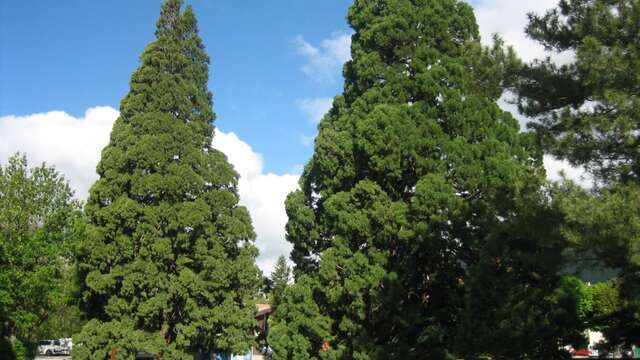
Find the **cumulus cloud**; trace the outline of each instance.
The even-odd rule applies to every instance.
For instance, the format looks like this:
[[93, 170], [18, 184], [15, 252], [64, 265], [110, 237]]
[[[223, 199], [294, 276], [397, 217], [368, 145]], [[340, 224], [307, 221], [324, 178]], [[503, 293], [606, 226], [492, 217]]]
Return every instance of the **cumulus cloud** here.
[[[31, 164], [45, 162], [56, 167], [69, 181], [79, 199], [86, 199], [89, 188], [97, 178], [95, 170], [103, 147], [107, 145], [111, 128], [118, 115], [118, 111], [110, 107], [94, 107], [87, 110], [83, 117], [76, 118], [62, 111], [55, 111], [24, 116], [0, 116], [0, 132], [3, 138], [0, 144], [0, 162], [4, 162], [16, 152], [26, 153]], [[284, 207], [286, 195], [297, 188], [299, 175], [264, 173], [262, 156], [234, 134], [217, 131], [212, 145], [225, 153], [241, 177], [239, 181], [240, 202], [247, 207], [251, 215], [257, 236], [256, 244], [261, 253], [258, 259], [258, 265], [266, 275], [270, 273], [277, 258], [280, 254], [288, 255], [291, 249], [285, 238], [284, 226], [287, 219]]]
[[291, 250], [291, 246], [285, 239], [285, 232], [284, 228], [287, 218], [284, 207], [284, 202], [288, 193], [296, 189], [298, 185], [299, 175], [293, 174], [287, 174], [279, 175], [271, 173], [263, 173], [263, 159], [261, 154], [257, 153], [245, 142], [240, 139], [233, 132], [225, 133], [217, 130], [212, 145], [217, 149], [225, 153], [240, 175], [239, 186], [240, 200], [249, 210], [257, 236], [256, 244], [260, 251], [260, 256], [258, 260], [258, 265], [266, 275], [270, 274], [278, 256], [283, 255], [288, 256]]
[[322, 40], [319, 45], [315, 46], [306, 41], [301, 34], [292, 39], [298, 53], [306, 58], [307, 62], [301, 68], [303, 73], [315, 81], [320, 82], [328, 81], [331, 82], [339, 78], [342, 66], [350, 57], [351, 34], [343, 32], [334, 32], [329, 37]]
[[557, 54], [546, 52], [543, 47], [536, 42], [528, 38], [524, 32], [524, 29], [528, 22], [527, 14], [531, 12], [541, 15], [558, 4], [558, 0], [522, 0], [518, 1], [508, 0], [479, 0], [474, 2], [475, 12], [483, 42], [487, 43], [491, 41], [493, 34], [497, 33], [504, 39], [506, 43], [515, 47], [520, 57], [528, 62], [536, 58], [541, 59], [547, 56], [552, 56], [556, 61], [566, 62], [572, 58], [572, 54], [568, 53]]
[[44, 162], [50, 165], [54, 165], [69, 181], [72, 187], [76, 192], [76, 197], [82, 200], [86, 199], [90, 187], [97, 178], [95, 169], [100, 157], [102, 148], [107, 145], [111, 128], [118, 115], [118, 111], [110, 107], [92, 107], [87, 110], [83, 117], [76, 118], [62, 111], [54, 111], [23, 116], [0, 116], [0, 133], [3, 139], [0, 143], [0, 161], [3, 162], [16, 152], [26, 153], [29, 163], [35, 165]]

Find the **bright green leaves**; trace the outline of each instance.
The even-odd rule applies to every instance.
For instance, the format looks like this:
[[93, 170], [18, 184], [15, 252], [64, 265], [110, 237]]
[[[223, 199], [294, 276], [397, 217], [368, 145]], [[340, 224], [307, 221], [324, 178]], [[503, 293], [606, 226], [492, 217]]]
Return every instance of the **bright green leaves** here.
[[90, 222], [90, 236], [82, 244], [79, 269], [85, 283], [84, 304], [87, 315], [101, 320], [91, 322], [77, 338], [85, 344], [73, 357], [88, 358], [105, 353], [115, 344], [126, 358], [133, 356], [136, 350], [143, 350], [169, 358], [185, 358], [200, 350], [208, 351], [221, 350], [243, 353], [251, 346], [251, 330], [254, 325], [252, 298], [257, 288], [259, 271], [253, 262], [258, 252], [251, 242], [255, 237], [248, 211], [238, 205], [237, 174], [222, 153], [211, 148], [213, 112], [210, 92], [207, 88], [209, 59], [197, 31], [196, 21], [190, 6], [181, 11], [181, 0], [167, 0], [163, 5], [156, 33], [157, 39], [147, 47], [141, 57], [141, 65], [132, 76], [129, 93], [121, 102], [121, 114], [114, 126], [110, 141], [97, 168], [100, 177], [91, 190], [86, 209]]
[[[72, 310], [71, 307], [65, 308], [73, 290], [71, 285], [74, 268], [69, 265], [74, 259], [77, 243], [84, 235], [80, 212], [80, 204], [73, 198], [73, 194], [67, 182], [54, 168], [43, 165], [29, 169], [26, 157], [17, 154], [9, 159], [5, 167], [0, 167], [0, 333], [8, 337], [16, 336], [18, 340], [26, 344], [37, 341], [35, 337], [48, 330], [41, 328], [52, 307]], [[28, 356], [20, 352], [19, 356]]]

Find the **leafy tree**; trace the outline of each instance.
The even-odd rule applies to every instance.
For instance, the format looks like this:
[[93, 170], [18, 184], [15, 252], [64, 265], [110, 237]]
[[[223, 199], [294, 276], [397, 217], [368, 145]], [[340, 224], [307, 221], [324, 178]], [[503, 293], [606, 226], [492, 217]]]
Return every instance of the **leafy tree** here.
[[139, 349], [171, 359], [185, 359], [200, 350], [242, 352], [251, 347], [255, 308], [252, 303], [260, 278], [254, 262], [258, 250], [251, 244], [255, 236], [247, 209], [238, 205], [237, 174], [222, 153], [210, 147], [214, 132], [211, 94], [207, 88], [209, 60], [198, 32], [195, 17], [190, 6], [181, 10], [182, 0], [166, 0], [163, 4], [154, 39], [141, 55], [141, 65], [132, 75], [129, 92], [121, 102], [120, 115], [114, 125], [109, 142], [97, 167], [99, 178], [92, 188], [86, 206], [90, 235], [81, 248], [79, 271], [84, 283], [84, 309], [91, 320], [74, 340], [81, 345], [74, 348], [74, 359], [103, 358], [113, 345], [117, 347], [119, 358], [132, 359]]
[[[26, 156], [17, 154], [10, 158], [4, 167], [0, 167], [0, 339], [4, 349], [15, 347], [15, 353], [11, 355], [0, 353], [7, 358], [14, 355], [18, 358], [25, 358], [27, 350], [38, 340], [34, 335], [38, 334], [46, 321], [52, 316], [51, 311], [56, 304], [66, 305], [58, 299], [64, 294], [64, 289], [71, 282], [65, 281], [73, 273], [71, 265], [74, 245], [78, 238], [76, 231], [79, 218], [80, 205], [73, 197], [73, 193], [64, 177], [57, 172], [55, 168], [43, 165], [29, 169]], [[62, 328], [54, 326], [51, 332], [60, 332]]]
[[[539, 298], [553, 294], [560, 280], [556, 273], [561, 262], [559, 237], [540, 223], [552, 209], [539, 189], [544, 179], [540, 153], [530, 135], [521, 133], [516, 120], [495, 104], [502, 91], [504, 74], [515, 63], [513, 52], [503, 50], [499, 42], [492, 49], [482, 49], [471, 5], [457, 0], [418, 1], [398, 0], [385, 2], [356, 0], [347, 17], [355, 32], [352, 38], [351, 59], [344, 67], [345, 92], [334, 99], [333, 107], [320, 123], [313, 156], [303, 172], [300, 191], [290, 194], [287, 200], [287, 238], [293, 245], [294, 274], [312, 278], [310, 293], [321, 315], [330, 319], [329, 353], [339, 358], [369, 359], [380, 358], [443, 358], [451, 356], [465, 309], [474, 308], [473, 288], [495, 289], [506, 276], [536, 290], [534, 299], [527, 294], [521, 313], [537, 309]], [[561, 334], [552, 331], [540, 349], [556, 349]], [[308, 358], [319, 357], [317, 338], [308, 338]], [[274, 338], [278, 331], [295, 334], [295, 326], [271, 330]], [[283, 357], [295, 349], [285, 347], [273, 349]], [[480, 272], [492, 270], [499, 276], [480, 276]], [[504, 295], [514, 296], [510, 287], [501, 287]], [[519, 333], [510, 332], [504, 343]], [[470, 357], [478, 349], [466, 349]], [[528, 322], [525, 327], [545, 325]], [[478, 330], [470, 336], [484, 336]], [[487, 319], [497, 318], [495, 311]]]
[[619, 310], [620, 306], [619, 302], [618, 287], [617, 281], [613, 280], [594, 284], [588, 287], [588, 292], [591, 298], [592, 304], [592, 316], [595, 320], [594, 323], [602, 319], [607, 319], [611, 317], [611, 315]]
[[281, 254], [277, 260], [277, 261], [273, 271], [271, 275], [272, 289], [273, 293], [273, 304], [277, 306], [280, 302], [285, 291], [288, 286], [291, 279], [291, 269], [287, 263], [287, 259]]
[[619, 296], [618, 282], [617, 279], [612, 279], [605, 282], [601, 282], [593, 284], [588, 284], [582, 283], [581, 287], [582, 297], [580, 302], [581, 306], [580, 317], [584, 319], [589, 328], [593, 330], [600, 331], [607, 328], [607, 323], [616, 312], [620, 311], [621, 306]]
[[[80, 308], [81, 296], [81, 290], [77, 275], [76, 260], [74, 256], [69, 263], [69, 266], [65, 266], [59, 286], [57, 290], [53, 295], [48, 309], [47, 316], [38, 328], [34, 333], [34, 338], [43, 339], [71, 338], [74, 334], [78, 333], [86, 322], [86, 320]], [[73, 238], [74, 239], [74, 254], [78, 243], [83, 240], [86, 235], [86, 219], [78, 216], [78, 221], [75, 226]]]

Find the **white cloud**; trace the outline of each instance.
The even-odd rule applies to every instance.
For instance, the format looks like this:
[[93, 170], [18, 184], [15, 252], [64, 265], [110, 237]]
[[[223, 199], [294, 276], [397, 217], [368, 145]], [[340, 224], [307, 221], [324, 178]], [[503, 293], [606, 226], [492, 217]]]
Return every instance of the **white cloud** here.
[[[541, 15], [558, 4], [558, 0], [476, 0], [474, 4], [476, 17], [478, 22], [483, 43], [488, 44], [492, 41], [493, 34], [498, 33], [508, 45], [512, 45], [520, 57], [527, 62], [536, 59], [542, 59], [549, 56], [555, 61], [561, 63], [567, 63], [573, 59], [573, 53], [569, 52], [558, 53], [548, 52], [538, 43], [527, 37], [524, 30], [528, 22], [527, 14], [531, 12]], [[549, 180], [560, 181], [563, 173], [567, 178], [575, 181], [585, 187], [590, 187], [592, 180], [581, 167], [572, 167], [568, 162], [557, 159], [549, 155], [545, 155], [544, 164]], [[513, 94], [505, 94], [498, 102], [501, 108], [513, 114], [519, 122], [522, 129], [526, 129], [526, 124], [533, 120], [519, 113], [516, 106], [506, 100], [512, 98]]]
[[225, 153], [240, 175], [239, 186], [240, 200], [249, 210], [257, 236], [256, 245], [260, 251], [260, 256], [257, 263], [266, 275], [270, 274], [278, 256], [283, 255], [288, 256], [291, 250], [291, 246], [285, 239], [285, 232], [284, 228], [287, 218], [284, 207], [284, 202], [288, 193], [298, 188], [299, 175], [293, 174], [286, 174], [280, 175], [263, 172], [263, 159], [261, 154], [257, 153], [246, 143], [240, 139], [233, 132], [227, 133], [216, 131], [212, 145], [217, 149]]
[[488, 43], [492, 41], [493, 34], [497, 33], [504, 39], [507, 44], [514, 46], [520, 57], [527, 61], [532, 60], [536, 58], [540, 59], [550, 55], [556, 60], [566, 62], [572, 58], [572, 54], [555, 54], [545, 52], [544, 48], [536, 42], [528, 38], [524, 32], [524, 29], [528, 22], [527, 14], [531, 12], [541, 15], [558, 4], [558, 0], [522, 0], [518, 1], [508, 0], [478, 0], [474, 2], [475, 13], [480, 29], [481, 36], [484, 43]]
[[565, 178], [573, 181], [585, 188], [591, 188], [593, 185], [593, 178], [587, 174], [585, 169], [579, 166], [575, 167], [566, 161], [558, 159], [550, 155], [545, 155], [543, 160], [545, 169], [547, 173], [547, 179], [554, 181], [561, 181]]
[[[87, 110], [84, 117], [77, 118], [61, 111], [55, 111], [24, 116], [0, 116], [0, 133], [2, 137], [0, 144], [0, 162], [5, 162], [8, 157], [19, 151], [26, 153], [31, 164], [45, 162], [56, 167], [68, 179], [78, 198], [86, 199], [89, 188], [97, 178], [95, 171], [103, 147], [107, 145], [111, 128], [119, 112], [111, 107], [95, 107]], [[257, 236], [256, 244], [261, 253], [258, 259], [258, 264], [265, 274], [270, 274], [277, 257], [282, 254], [288, 256], [292, 247], [285, 240], [284, 227], [287, 219], [284, 207], [286, 195], [297, 188], [299, 175], [264, 173], [262, 156], [234, 134], [217, 131], [212, 145], [225, 153], [240, 175], [239, 185], [240, 203], [248, 207]]]
[[110, 131], [114, 122], [118, 116], [118, 111], [110, 107], [92, 107], [87, 110], [83, 117], [77, 118], [61, 111], [54, 111], [23, 116], [6, 116], [0, 117], [0, 133], [2, 137], [0, 144], [0, 161], [3, 162], [16, 152], [26, 153], [29, 163], [35, 165], [44, 162], [50, 165], [54, 165], [68, 179], [78, 198], [83, 200], [87, 197], [89, 188], [97, 178], [95, 169], [100, 157], [102, 148], [108, 143]]
[[306, 41], [301, 34], [292, 39], [298, 53], [307, 59], [307, 63], [302, 66], [302, 71], [312, 79], [319, 82], [328, 81], [335, 81], [341, 72], [340, 70], [342, 66], [350, 57], [351, 34], [343, 32], [334, 32], [329, 37], [322, 40], [318, 46], [315, 46]]
[[333, 103], [333, 98], [326, 97], [319, 97], [321, 98], [316, 98], [300, 99], [296, 101], [299, 110], [305, 114], [311, 123], [318, 124], [324, 115], [330, 110]]

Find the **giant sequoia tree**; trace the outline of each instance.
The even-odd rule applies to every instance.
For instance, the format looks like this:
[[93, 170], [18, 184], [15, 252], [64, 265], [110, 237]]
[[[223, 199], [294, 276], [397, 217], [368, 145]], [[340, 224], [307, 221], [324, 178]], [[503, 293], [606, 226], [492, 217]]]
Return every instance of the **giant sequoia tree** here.
[[141, 64], [131, 77], [130, 90], [121, 103], [120, 113], [97, 168], [99, 179], [91, 189], [86, 209], [90, 222], [90, 234], [81, 251], [80, 270], [85, 282], [85, 310], [92, 319], [77, 337], [74, 358], [85, 359], [103, 358], [113, 345], [118, 348], [118, 357], [131, 358], [137, 350], [144, 350], [171, 359], [190, 358], [189, 354], [199, 350], [245, 351], [250, 347], [254, 308], [249, 302], [258, 281], [258, 271], [253, 262], [258, 250], [250, 243], [255, 236], [247, 209], [238, 206], [237, 175], [222, 153], [210, 147], [214, 130], [211, 94], [207, 88], [209, 59], [199, 36], [194, 15], [190, 6], [181, 11], [181, 0], [165, 0], [157, 23], [156, 40], [150, 43], [141, 56]]
[[[300, 190], [289, 195], [286, 203], [288, 240], [292, 242], [296, 276], [305, 278], [304, 285], [294, 285], [289, 294], [306, 295], [283, 300], [278, 323], [271, 336], [276, 358], [300, 358], [300, 341], [295, 344], [285, 338], [295, 333], [286, 325], [301, 326], [301, 316], [295, 314], [295, 307], [312, 297], [319, 311], [306, 317], [320, 324], [331, 323], [330, 336], [320, 329], [306, 331], [310, 337], [306, 349], [309, 357], [370, 359], [381, 358], [443, 358], [453, 353], [455, 337], [469, 338], [483, 336], [492, 338], [459, 347], [463, 355], [498, 352], [497, 342], [507, 343], [515, 336], [530, 355], [557, 352], [558, 331], [551, 331], [537, 344], [527, 344], [523, 339], [530, 328], [550, 323], [545, 311], [553, 307], [547, 297], [557, 286], [561, 246], [545, 224], [545, 205], [539, 190], [544, 177], [540, 155], [530, 135], [519, 132], [518, 122], [495, 104], [502, 91], [501, 75], [511, 55], [497, 47], [482, 50], [471, 5], [459, 0], [400, 0], [386, 1], [356, 0], [347, 17], [355, 32], [352, 38], [351, 59], [344, 67], [344, 93], [334, 99], [333, 107], [320, 124], [313, 157], [305, 167]], [[519, 331], [509, 331], [512, 319]], [[520, 314], [511, 319], [516, 306]]]

